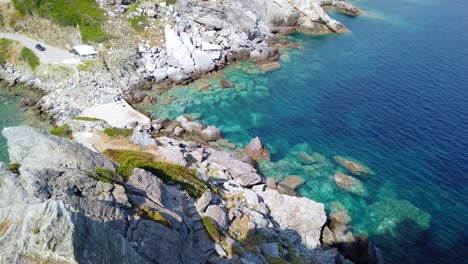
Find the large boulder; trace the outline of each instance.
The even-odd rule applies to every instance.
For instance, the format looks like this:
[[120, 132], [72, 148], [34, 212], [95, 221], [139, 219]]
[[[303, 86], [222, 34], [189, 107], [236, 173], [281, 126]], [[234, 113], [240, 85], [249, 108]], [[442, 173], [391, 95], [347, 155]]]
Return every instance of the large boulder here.
[[305, 183], [305, 180], [301, 177], [296, 175], [293, 175], [289, 176], [280, 182], [280, 184], [289, 188], [293, 190], [295, 190], [301, 186]]
[[162, 188], [163, 182], [161, 180], [150, 173], [142, 169], [134, 169], [133, 174], [125, 184], [126, 190], [133, 193], [141, 196], [145, 196], [153, 202], [159, 205], [162, 205]]
[[208, 126], [208, 127], [203, 130], [202, 129], [201, 135], [202, 139], [206, 141], [215, 141], [221, 138], [221, 132], [219, 128], [212, 126]]
[[[320, 33], [326, 30], [333, 32], [340, 32], [344, 30], [344, 26], [337, 21], [329, 17], [328, 15], [320, 5], [320, 2], [315, 0], [290, 0], [291, 5], [302, 14], [302, 21], [300, 18], [299, 22], [301, 26], [311, 29], [314, 33]], [[322, 25], [317, 29], [317, 24]]]
[[194, 121], [187, 117], [183, 115], [176, 118], [176, 121], [180, 122], [180, 123], [182, 127], [186, 132], [195, 134], [200, 135], [205, 128], [206, 130], [206, 126], [198, 122]]
[[280, 194], [278, 191], [267, 188], [263, 191], [257, 189], [258, 193], [263, 199], [270, 210], [271, 216], [283, 229], [294, 229], [302, 239], [302, 244], [309, 248], [316, 248], [320, 246], [321, 231], [327, 219], [325, 214], [324, 205], [303, 197], [296, 197]]
[[334, 176], [334, 180], [336, 184], [336, 185], [345, 190], [355, 194], [361, 195], [365, 195], [366, 191], [363, 185], [359, 180], [355, 178], [340, 172], [337, 172]]
[[245, 153], [255, 160], [266, 160], [270, 159], [270, 154], [266, 147], [265, 146], [258, 137], [254, 137], [250, 142], [244, 149]]
[[165, 44], [168, 54], [172, 55], [180, 64], [184, 70], [189, 71], [194, 71], [194, 63], [191, 52], [192, 53], [179, 36], [179, 32], [172, 28], [168, 26], [165, 29]]
[[204, 214], [214, 220], [214, 221], [218, 226], [220, 228], [224, 230], [226, 230], [229, 224], [229, 221], [227, 213], [223, 208], [222, 206], [218, 205], [211, 205], [209, 206], [208, 206]]
[[159, 153], [159, 157], [164, 161], [169, 163], [176, 164], [183, 166], [187, 166], [187, 162], [185, 158], [181, 148], [178, 146], [174, 146], [168, 145], [160, 149]]
[[258, 174], [256, 170], [253, 166], [242, 161], [228, 152], [212, 150], [208, 158], [208, 162], [212, 165], [210, 166], [218, 172], [210, 176], [217, 178], [233, 179], [236, 182], [242, 186], [246, 187], [261, 183], [263, 181], [262, 177]]
[[216, 66], [215, 62], [210, 58], [210, 54], [204, 51], [199, 51], [201, 50], [196, 49], [193, 54], [193, 56], [195, 64], [195, 71], [203, 74], [214, 70]]
[[30, 127], [11, 127], [3, 129], [3, 134], [7, 140], [10, 159], [11, 162], [22, 164], [23, 169], [25, 166], [30, 169], [42, 169], [46, 168], [59, 170], [66, 169], [74, 169], [91, 172], [100, 167], [113, 170], [117, 167], [111, 160], [104, 156], [90, 150], [84, 147], [80, 144], [63, 138], [57, 137]]

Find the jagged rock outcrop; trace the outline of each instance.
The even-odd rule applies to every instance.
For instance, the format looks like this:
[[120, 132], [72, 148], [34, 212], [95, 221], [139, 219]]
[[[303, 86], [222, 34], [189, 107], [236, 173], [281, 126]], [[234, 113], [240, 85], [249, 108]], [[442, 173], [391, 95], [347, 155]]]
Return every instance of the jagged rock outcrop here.
[[[185, 165], [198, 170], [198, 177], [208, 179], [212, 191], [208, 190], [196, 201], [180, 186], [170, 183], [166, 184], [150, 172], [136, 168], [125, 183], [115, 173], [116, 164], [104, 156], [88, 149], [83, 145], [27, 127], [6, 128], [3, 133], [8, 141], [11, 160], [20, 164], [19, 173], [7, 172], [5, 165], [0, 164], [0, 261], [8, 263], [32, 263], [54, 261], [65, 263], [94, 263], [98, 258], [100, 263], [222, 263], [265, 263], [267, 258], [322, 263], [349, 263], [334, 249], [321, 249], [320, 236], [326, 218], [323, 205], [307, 199], [284, 195], [261, 184], [262, 179], [251, 165], [241, 161], [230, 154], [194, 142], [180, 141], [165, 137], [151, 138], [158, 144], [156, 153], [166, 149], [177, 151], [187, 159]], [[95, 172], [97, 168], [105, 169], [112, 178], [102, 179]], [[206, 219], [212, 219], [213, 225], [207, 225]], [[168, 122], [162, 120], [156, 124]]]
[[[204, 230], [196, 231], [195, 226], [194, 203], [185, 192], [173, 187], [163, 185], [149, 173], [145, 174], [137, 170], [135, 178], [123, 185], [118, 182], [111, 183], [99, 181], [90, 176], [98, 168], [104, 168], [111, 172], [115, 170], [116, 165], [106, 157], [92, 151], [80, 144], [66, 139], [55, 137], [28, 127], [6, 128], [3, 133], [8, 141], [11, 161], [21, 164], [18, 175], [2, 177], [0, 205], [0, 222], [8, 224], [6, 234], [11, 234], [10, 240], [24, 244], [22, 233], [14, 233], [12, 228], [23, 230], [35, 230], [35, 222], [20, 221], [22, 215], [29, 217], [48, 217], [39, 228], [39, 233], [58, 232], [53, 244], [45, 244], [47, 236], [38, 241], [38, 246], [25, 246], [24, 251], [42, 256], [52, 256], [63, 260], [67, 263], [84, 262], [94, 262], [96, 257], [106, 263], [142, 263], [161, 262], [182, 263], [195, 258], [197, 263], [205, 263], [207, 256], [211, 254], [213, 246]], [[135, 205], [159, 210], [171, 221], [173, 229], [136, 215]], [[4, 259], [13, 259], [21, 257], [20, 252], [2, 246]], [[89, 232], [93, 232], [97, 235], [103, 234], [101, 238], [89, 236], [90, 241], [83, 241]], [[65, 232], [72, 232], [68, 237], [63, 237]], [[128, 254], [119, 260], [115, 260], [122, 254]], [[126, 187], [133, 192], [126, 194]], [[162, 196], [158, 202], [157, 193]], [[113, 256], [103, 256], [114, 252]], [[29, 244], [36, 244], [34, 239]], [[151, 187], [145, 186], [151, 182]], [[20, 201], [26, 204], [22, 207]], [[48, 215], [43, 212], [53, 212]]]
[[[52, 199], [44, 202], [27, 205], [16, 201], [8, 207], [0, 207], [0, 263], [92, 263], [97, 260], [101, 263], [148, 263], [139, 256], [124, 237], [103, 222], [95, 221], [81, 213], [76, 212], [59, 200]], [[2, 177], [4, 177], [4, 171], [2, 171]]]
[[253, 159], [256, 160], [266, 160], [270, 159], [270, 154], [268, 150], [264, 144], [263, 144], [259, 138], [260, 137], [254, 137], [250, 142], [245, 148], [245, 153]]

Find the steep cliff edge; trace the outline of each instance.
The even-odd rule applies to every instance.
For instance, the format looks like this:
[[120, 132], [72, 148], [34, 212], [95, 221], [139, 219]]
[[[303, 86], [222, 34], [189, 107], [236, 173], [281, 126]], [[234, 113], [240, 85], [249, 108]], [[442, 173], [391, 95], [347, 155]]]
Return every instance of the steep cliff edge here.
[[[172, 150], [165, 153], [177, 155], [177, 151], [192, 152], [190, 156], [202, 160], [210, 157], [205, 169], [210, 175], [203, 194], [195, 196], [188, 192], [183, 182], [179, 184], [167, 180], [165, 176], [176, 177], [185, 172], [179, 167], [165, 163], [148, 163], [140, 169], [135, 167], [126, 181], [115, 172], [122, 172], [122, 164], [118, 165], [105, 156], [90, 150], [78, 143], [65, 139], [56, 137], [29, 127], [6, 128], [3, 132], [8, 141], [11, 162], [16, 165], [12, 173], [4, 164], [0, 168], [0, 261], [7, 263], [95, 263], [97, 259], [101, 263], [204, 263], [208, 261], [219, 263], [262, 263], [274, 261], [333, 263], [348, 263], [335, 249], [321, 249], [321, 235], [326, 219], [323, 205], [307, 199], [283, 195], [259, 182], [251, 188], [242, 187], [232, 176], [236, 168], [226, 168], [239, 161], [233, 156], [193, 143], [168, 139], [159, 148]], [[158, 164], [171, 170], [166, 170], [167, 176], [151, 168], [152, 164]], [[193, 179], [198, 183], [205, 181]]]

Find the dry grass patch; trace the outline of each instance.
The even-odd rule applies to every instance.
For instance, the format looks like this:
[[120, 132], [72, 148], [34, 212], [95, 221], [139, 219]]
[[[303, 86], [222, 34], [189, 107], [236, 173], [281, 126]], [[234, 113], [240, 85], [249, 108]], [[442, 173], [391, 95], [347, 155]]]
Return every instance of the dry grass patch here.
[[13, 223], [9, 220], [6, 220], [0, 223], [0, 237], [4, 235], [12, 224]]
[[155, 222], [163, 225], [167, 227], [171, 228], [172, 226], [171, 222], [160, 213], [161, 212], [154, 211], [147, 207], [141, 206], [137, 208], [137, 214], [141, 217]]

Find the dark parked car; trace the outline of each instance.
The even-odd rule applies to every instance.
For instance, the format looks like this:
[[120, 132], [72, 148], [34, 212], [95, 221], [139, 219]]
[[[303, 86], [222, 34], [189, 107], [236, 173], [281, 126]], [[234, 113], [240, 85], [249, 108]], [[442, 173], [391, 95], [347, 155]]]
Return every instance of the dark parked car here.
[[46, 50], [47, 49], [43, 46], [39, 44], [38, 44], [34, 47], [38, 50], [41, 51], [41, 52]]

